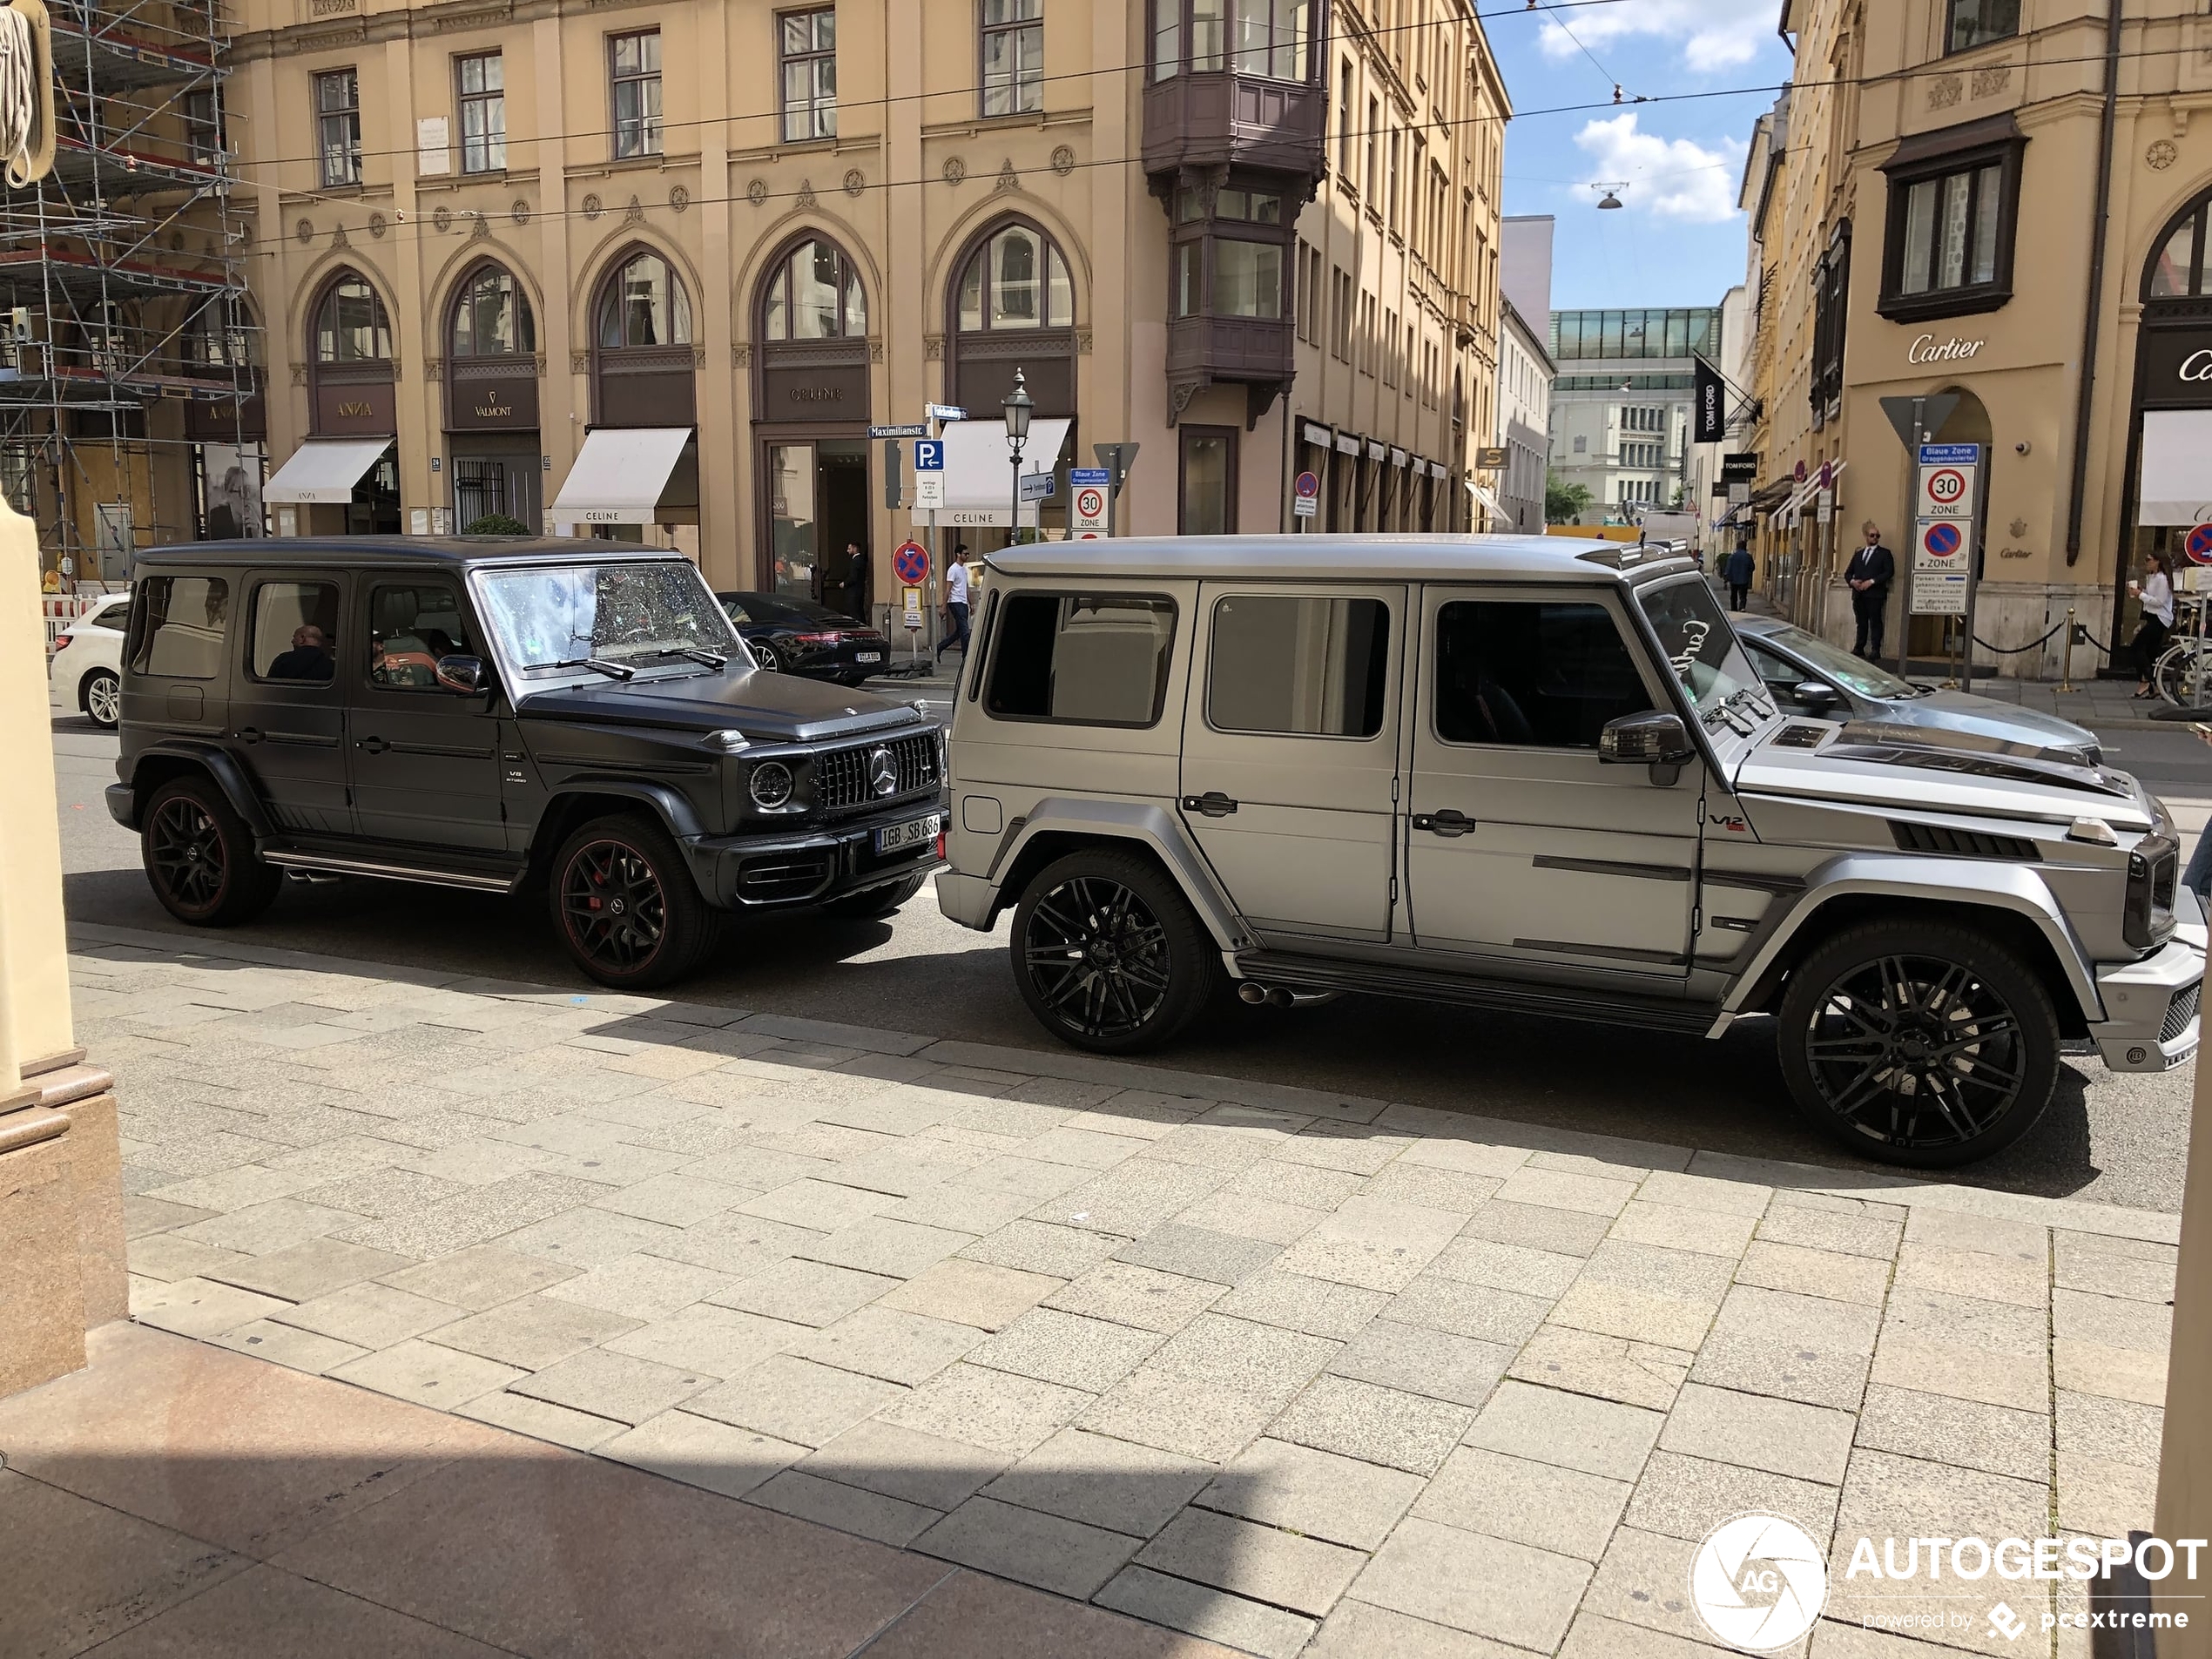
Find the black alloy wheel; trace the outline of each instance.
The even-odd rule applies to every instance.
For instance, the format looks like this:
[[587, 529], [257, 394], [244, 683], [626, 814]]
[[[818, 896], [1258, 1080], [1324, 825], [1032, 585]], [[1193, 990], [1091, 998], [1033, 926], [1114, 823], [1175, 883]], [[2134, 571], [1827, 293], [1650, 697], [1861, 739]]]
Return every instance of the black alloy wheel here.
[[1011, 943], [1020, 989], [1039, 1021], [1073, 1045], [1104, 1052], [1130, 1052], [1162, 1044], [1182, 1028], [1204, 1003], [1221, 974], [1217, 954], [1179, 892], [1146, 860], [1120, 853], [1076, 853], [1047, 868], [1031, 883], [1017, 910]]
[[2043, 1112], [2055, 1088], [2059, 1031], [2049, 994], [2022, 962], [1997, 941], [1962, 928], [1876, 923], [1851, 931], [1817, 949], [1797, 971], [1783, 1005], [1782, 1058], [1794, 1093], [1821, 1127], [1863, 1157], [1921, 1168], [1946, 1167], [1979, 1159], [2019, 1138]]
[[752, 649], [759, 666], [763, 671], [782, 672], [785, 666], [775, 647], [765, 640], [752, 643]]
[[210, 780], [181, 778], [160, 787], [148, 805], [141, 826], [142, 862], [155, 896], [173, 916], [192, 925], [219, 927], [246, 921], [266, 907], [280, 883], [280, 873], [261, 862], [253, 851], [252, 832]]
[[550, 897], [563, 942], [583, 971], [603, 984], [623, 988], [663, 984], [687, 972], [710, 940], [712, 921], [674, 845], [657, 824], [624, 815], [585, 825], [569, 839], [558, 856]]

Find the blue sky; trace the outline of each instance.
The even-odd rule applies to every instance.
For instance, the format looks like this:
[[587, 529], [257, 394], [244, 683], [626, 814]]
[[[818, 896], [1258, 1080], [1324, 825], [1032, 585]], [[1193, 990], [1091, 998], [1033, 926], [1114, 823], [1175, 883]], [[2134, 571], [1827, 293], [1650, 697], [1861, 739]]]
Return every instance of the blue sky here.
[[[1556, 308], [1714, 304], [1743, 273], [1745, 221], [1735, 207], [1748, 132], [1791, 71], [1791, 53], [1775, 31], [1779, 0], [1589, 0], [1517, 13], [1491, 0], [1480, 9], [1517, 113], [1507, 130], [1504, 162], [1506, 212], [1556, 216], [1552, 305]], [[1757, 94], [1544, 114], [1544, 108], [1609, 104], [1616, 80], [1628, 98], [1760, 85]], [[1600, 212], [1592, 184], [1624, 182], [1622, 212]]]

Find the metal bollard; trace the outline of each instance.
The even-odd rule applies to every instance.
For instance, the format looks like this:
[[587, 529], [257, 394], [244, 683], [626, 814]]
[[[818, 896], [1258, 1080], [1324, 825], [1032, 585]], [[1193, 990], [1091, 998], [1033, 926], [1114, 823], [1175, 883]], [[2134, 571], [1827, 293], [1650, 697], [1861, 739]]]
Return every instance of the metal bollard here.
[[2075, 630], [2075, 609], [2069, 606], [2067, 615], [2065, 643], [2062, 659], [2061, 680], [2057, 689], [2060, 693], [2069, 693], [2074, 691], [2070, 677], [2071, 652]]

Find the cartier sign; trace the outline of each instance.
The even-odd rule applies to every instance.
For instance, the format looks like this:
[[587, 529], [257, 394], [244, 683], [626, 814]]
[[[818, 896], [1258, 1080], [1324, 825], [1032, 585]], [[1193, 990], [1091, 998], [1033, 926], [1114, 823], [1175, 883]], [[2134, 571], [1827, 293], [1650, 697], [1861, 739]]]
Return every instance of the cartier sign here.
[[2212, 333], [2202, 327], [2161, 328], [2146, 327], [2142, 334], [2137, 391], [2138, 402], [2144, 407], [2212, 407]]
[[1907, 352], [1908, 361], [1914, 364], [1938, 363], [1973, 359], [1986, 342], [1982, 338], [1968, 339], [1954, 336], [1939, 341], [1932, 333], [1922, 333], [1915, 337]]

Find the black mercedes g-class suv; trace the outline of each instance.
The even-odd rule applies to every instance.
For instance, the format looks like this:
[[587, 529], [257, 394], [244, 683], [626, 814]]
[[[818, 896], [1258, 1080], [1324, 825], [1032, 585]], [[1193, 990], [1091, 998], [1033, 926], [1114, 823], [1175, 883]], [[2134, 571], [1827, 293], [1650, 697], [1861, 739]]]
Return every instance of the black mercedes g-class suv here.
[[543, 886], [560, 940], [586, 974], [618, 988], [665, 984], [692, 968], [717, 933], [717, 913], [813, 906], [846, 918], [887, 916], [942, 860], [944, 732], [921, 708], [758, 668], [698, 570], [680, 555], [570, 539], [338, 537], [194, 543], [140, 554], [122, 674], [120, 780], [106, 791], [111, 813], [140, 836], [149, 883], [170, 913], [195, 926], [234, 925], [265, 908], [288, 873], [375, 877], [502, 893]]

